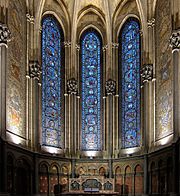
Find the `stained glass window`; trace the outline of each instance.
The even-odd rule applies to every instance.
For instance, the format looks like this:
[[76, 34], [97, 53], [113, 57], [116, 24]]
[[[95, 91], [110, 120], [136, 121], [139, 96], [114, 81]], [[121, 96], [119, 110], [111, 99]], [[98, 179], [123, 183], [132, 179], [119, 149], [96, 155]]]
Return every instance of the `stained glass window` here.
[[62, 89], [63, 77], [62, 72], [63, 68], [62, 63], [63, 59], [62, 58], [62, 51], [61, 44], [63, 40], [63, 35], [59, 24], [56, 19], [52, 16], [48, 16], [43, 19], [42, 24], [42, 144], [48, 146], [63, 148], [64, 139], [63, 138], [63, 97]]
[[121, 119], [120, 118], [121, 125], [121, 131], [122, 148], [127, 148], [136, 147], [140, 145], [140, 28], [139, 23], [136, 19], [130, 18], [126, 22], [123, 26], [120, 35], [120, 74], [120, 101], [121, 101], [120, 105], [121, 115], [120, 113]]
[[81, 38], [81, 64], [82, 62], [81, 71], [81, 77], [82, 83], [81, 87], [82, 103], [82, 111], [81, 109], [82, 114], [81, 121], [82, 119], [81, 134], [82, 150], [91, 151], [96, 151], [101, 150], [102, 146], [102, 116], [101, 112], [102, 106], [102, 94], [101, 90], [102, 80], [101, 76], [102, 72], [101, 63], [101, 39], [99, 35], [96, 31], [85, 31]]

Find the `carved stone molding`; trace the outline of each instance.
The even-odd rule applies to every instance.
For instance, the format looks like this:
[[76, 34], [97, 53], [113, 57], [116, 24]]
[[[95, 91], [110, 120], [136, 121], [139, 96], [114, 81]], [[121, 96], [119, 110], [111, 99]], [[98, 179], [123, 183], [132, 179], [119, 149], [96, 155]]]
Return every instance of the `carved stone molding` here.
[[11, 34], [9, 29], [6, 24], [4, 24], [0, 22], [0, 44], [5, 44], [6, 46], [7, 42], [11, 40]]
[[33, 16], [28, 13], [26, 15], [27, 21], [31, 23], [32, 24], [34, 24], [34, 16]]
[[143, 36], [143, 30], [141, 30], [143, 29], [139, 30], [139, 33], [142, 38]]
[[170, 42], [170, 46], [171, 46], [173, 51], [179, 50], [180, 48], [180, 29], [175, 31], [174, 31], [171, 36], [169, 42]]
[[112, 43], [112, 48], [118, 49], [117, 48], [119, 47], [119, 43]]
[[30, 61], [29, 64], [29, 74], [30, 78], [34, 78], [39, 80], [40, 78], [41, 72], [41, 68], [38, 62], [39, 61]]
[[108, 81], [107, 79], [105, 86], [107, 96], [108, 95], [115, 95], [116, 91], [116, 81], [115, 81], [111, 79], [109, 79]]
[[143, 83], [147, 82], [148, 81], [152, 80], [153, 76], [153, 64], [144, 64], [142, 68], [141, 69], [141, 78]]
[[155, 18], [151, 18], [153, 19], [149, 19], [147, 22], [148, 28], [154, 27], [155, 25]]
[[80, 51], [78, 50], [80, 50], [80, 45], [76, 44], [75, 48], [76, 46], [76, 50]]
[[102, 48], [102, 49], [104, 52], [108, 49], [108, 45], [104, 45]]
[[69, 41], [64, 41], [64, 46], [67, 47], [71, 47], [71, 42]]
[[78, 90], [78, 86], [77, 81], [75, 78], [70, 78], [72, 79], [68, 79], [67, 82], [67, 93], [70, 94], [77, 94]]

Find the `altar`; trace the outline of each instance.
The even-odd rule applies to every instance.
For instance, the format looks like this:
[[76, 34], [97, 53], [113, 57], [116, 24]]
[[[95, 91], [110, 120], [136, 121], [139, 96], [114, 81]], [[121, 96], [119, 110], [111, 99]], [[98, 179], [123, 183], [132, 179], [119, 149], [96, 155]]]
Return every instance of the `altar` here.
[[114, 191], [114, 179], [112, 178], [105, 178], [102, 176], [81, 176], [78, 178], [71, 178], [70, 181], [70, 185], [69, 190], [70, 194], [72, 191], [74, 195], [76, 193], [81, 194], [93, 194], [100, 195], [109, 194], [113, 194], [117, 195]]

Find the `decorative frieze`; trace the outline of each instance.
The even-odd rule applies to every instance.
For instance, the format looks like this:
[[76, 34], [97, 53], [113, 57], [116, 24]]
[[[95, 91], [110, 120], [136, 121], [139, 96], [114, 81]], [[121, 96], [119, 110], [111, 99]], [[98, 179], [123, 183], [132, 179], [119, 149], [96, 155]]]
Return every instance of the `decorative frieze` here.
[[29, 64], [29, 76], [32, 78], [38, 79], [39, 81], [41, 73], [41, 68], [38, 62], [39, 61], [31, 61]]
[[155, 26], [155, 18], [151, 18], [153, 19], [149, 19], [147, 22], [148, 28], [151, 28]]
[[71, 47], [71, 42], [69, 41], [64, 41], [64, 46], [67, 47]]
[[153, 74], [153, 64], [144, 64], [142, 68], [141, 69], [141, 78], [143, 83], [148, 81], [152, 80]]
[[11, 34], [9, 29], [6, 24], [0, 22], [0, 45], [3, 44], [5, 44], [6, 45], [8, 41], [12, 40], [11, 39]]
[[31, 22], [29, 23], [34, 24], [34, 16], [33, 16], [28, 13], [26, 14], [27, 22]]
[[108, 95], [115, 95], [116, 91], [116, 81], [115, 81], [111, 79], [109, 79], [108, 81], [107, 79], [105, 86], [107, 96]]
[[180, 30], [177, 30], [173, 32], [170, 38], [169, 43], [170, 41], [170, 46], [171, 46], [173, 51], [178, 50], [180, 49]]
[[70, 78], [72, 79], [67, 80], [67, 93], [70, 94], [77, 94], [78, 90], [78, 86], [77, 81], [75, 78]]

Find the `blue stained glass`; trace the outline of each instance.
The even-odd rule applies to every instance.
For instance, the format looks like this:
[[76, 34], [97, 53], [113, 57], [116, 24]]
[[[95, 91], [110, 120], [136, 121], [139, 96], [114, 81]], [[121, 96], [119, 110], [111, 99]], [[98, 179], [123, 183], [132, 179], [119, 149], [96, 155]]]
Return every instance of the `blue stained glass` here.
[[61, 44], [63, 37], [61, 34], [60, 27], [58, 23], [54, 17], [48, 16], [43, 19], [42, 24], [42, 145], [50, 146], [54, 147], [63, 148], [63, 129], [62, 122], [63, 118], [62, 97], [62, 92], [61, 88], [62, 82], [62, 75], [61, 73], [62, 69], [62, 65]]
[[140, 29], [139, 24], [136, 20], [132, 18], [126, 22], [123, 27], [120, 34], [120, 56], [121, 72], [120, 70], [121, 79], [120, 83], [121, 83], [121, 112], [122, 142], [122, 148], [127, 148], [136, 147], [140, 145], [140, 32], [139, 34]]
[[82, 92], [82, 121], [81, 132], [82, 150], [96, 150], [98, 151], [102, 149], [102, 127], [101, 123], [102, 119], [101, 110], [102, 103], [101, 96], [101, 87], [102, 83], [101, 74], [101, 41], [99, 35], [94, 31], [86, 31], [82, 37], [81, 42], [81, 47], [82, 51], [81, 56], [82, 68], [81, 66]]

